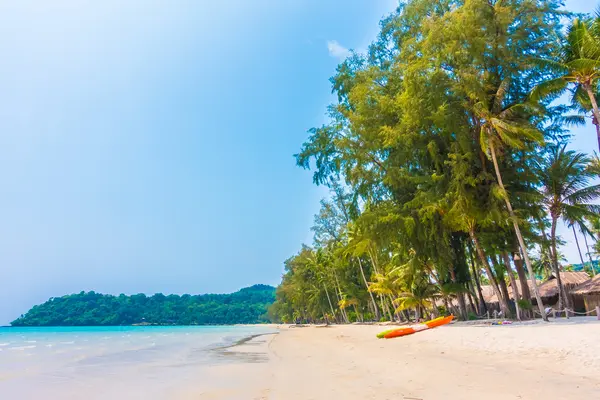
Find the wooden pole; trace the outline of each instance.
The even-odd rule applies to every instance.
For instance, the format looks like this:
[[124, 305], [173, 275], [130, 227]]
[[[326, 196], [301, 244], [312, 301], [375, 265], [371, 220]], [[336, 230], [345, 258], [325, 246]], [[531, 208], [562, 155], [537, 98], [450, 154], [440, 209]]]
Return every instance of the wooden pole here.
[[595, 310], [596, 310], [597, 319], [600, 320], [600, 306], [596, 306]]

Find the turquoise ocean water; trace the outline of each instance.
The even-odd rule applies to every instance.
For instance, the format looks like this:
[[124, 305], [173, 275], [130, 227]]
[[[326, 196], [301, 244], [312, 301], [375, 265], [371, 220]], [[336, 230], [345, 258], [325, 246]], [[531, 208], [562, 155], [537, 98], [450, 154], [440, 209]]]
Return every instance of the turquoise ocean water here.
[[255, 326], [217, 327], [106, 327], [0, 328], [0, 399], [139, 399], [168, 399], [173, 391], [187, 385], [197, 385], [202, 383], [203, 371], [220, 363], [229, 362], [226, 357], [219, 357], [216, 349], [230, 345], [242, 339], [253, 335], [274, 332], [268, 327]]

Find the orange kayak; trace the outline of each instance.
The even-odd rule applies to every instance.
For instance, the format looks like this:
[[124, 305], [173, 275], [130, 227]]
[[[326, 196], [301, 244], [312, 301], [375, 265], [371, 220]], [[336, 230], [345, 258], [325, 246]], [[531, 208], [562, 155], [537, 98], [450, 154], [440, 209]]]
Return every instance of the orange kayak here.
[[[415, 328], [411, 327], [404, 327], [406, 328], [402, 328], [394, 330], [384, 335], [384, 339], [389, 339], [402, 336], [405, 336], [416, 333], [417, 331]], [[428, 328], [423, 328], [426, 329]]]
[[449, 323], [454, 319], [453, 315], [450, 316], [441, 318], [438, 318], [424, 323], [430, 328], [433, 328], [441, 326]]
[[449, 323], [453, 320], [454, 316], [449, 316], [447, 317], [437, 318], [433, 320], [425, 322], [425, 323], [411, 327], [406, 327], [397, 329], [387, 333], [384, 336], [384, 338], [389, 339], [402, 336], [406, 336], [424, 330], [430, 329], [444, 325]]

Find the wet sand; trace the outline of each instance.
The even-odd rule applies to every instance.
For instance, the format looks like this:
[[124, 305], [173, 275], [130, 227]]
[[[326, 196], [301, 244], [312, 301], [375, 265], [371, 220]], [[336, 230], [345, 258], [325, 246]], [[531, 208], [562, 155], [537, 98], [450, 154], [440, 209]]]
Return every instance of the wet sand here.
[[210, 382], [210, 389], [187, 390], [179, 394], [186, 399], [255, 399], [301, 400], [316, 399], [404, 399], [408, 400], [517, 399], [570, 399], [597, 398], [600, 391], [600, 322], [590, 322], [585, 324], [561, 323], [483, 327], [453, 325], [423, 332], [407, 337], [388, 340], [375, 338], [375, 334], [386, 328], [379, 326], [281, 327], [279, 334], [261, 336], [227, 350], [226, 355], [239, 362], [216, 365], [200, 381]]

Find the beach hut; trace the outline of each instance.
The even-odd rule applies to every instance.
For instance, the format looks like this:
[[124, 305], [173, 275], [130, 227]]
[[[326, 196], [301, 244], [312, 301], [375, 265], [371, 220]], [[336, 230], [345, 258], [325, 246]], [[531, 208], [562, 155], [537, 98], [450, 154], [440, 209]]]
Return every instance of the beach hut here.
[[[560, 276], [568, 295], [569, 295], [575, 311], [583, 311], [586, 307], [582, 296], [573, 296], [571, 292], [580, 285], [590, 280], [588, 274], [584, 272], [562, 271]], [[558, 302], [558, 283], [554, 274], [543, 282], [537, 281], [538, 288], [543, 304], [549, 306], [555, 306]], [[482, 294], [487, 307], [491, 312], [496, 311], [500, 311], [500, 306], [499, 301], [491, 285], [481, 285]], [[527, 282], [531, 295], [532, 305], [537, 305], [531, 280], [528, 280]], [[511, 301], [514, 301], [514, 291], [509, 282], [508, 287], [508, 293]], [[519, 280], [515, 281], [521, 294], [521, 286]], [[598, 285], [600, 288], [600, 281]]]
[[490, 285], [481, 285], [481, 289], [484, 300], [489, 311], [500, 311], [500, 307], [498, 297], [496, 296], [492, 286]]
[[585, 309], [587, 312], [595, 310], [600, 304], [600, 275], [596, 275], [593, 279], [591, 279], [584, 283], [574, 288], [571, 292], [571, 294], [575, 300], [580, 299], [584, 302]]
[[[589, 275], [585, 272], [564, 271], [560, 273], [561, 280], [566, 291], [567, 295], [571, 296], [574, 311], [583, 310], [585, 306], [581, 297], [573, 297], [571, 291], [576, 287], [590, 280]], [[543, 304], [552, 306], [558, 303], [558, 282], [554, 273], [549, 279], [540, 285], [539, 288], [540, 296], [542, 299]], [[531, 300], [535, 303], [535, 299]]]
[[[548, 305], [555, 305], [558, 301], [558, 285], [555, 273], [543, 282], [538, 281], [537, 284], [538, 288], [543, 304]], [[586, 282], [590, 279], [586, 272], [582, 272], [563, 271], [565, 272], [560, 272], [560, 276], [567, 293], [568, 293], [576, 287]], [[490, 285], [488, 290], [483, 290], [486, 303], [498, 304], [498, 299], [494, 294]], [[531, 280], [526, 280], [531, 294], [533, 305], [537, 304], [534, 294], [533, 285]], [[508, 292], [510, 299], [514, 301], [514, 291], [509, 282]], [[583, 302], [574, 299], [575, 308], [583, 309]], [[516, 280], [517, 287], [522, 295], [520, 281]], [[487, 291], [488, 296], [485, 295]]]
[[[514, 291], [511, 283], [509, 281], [508, 286], [508, 291], [510, 298], [514, 300]], [[523, 295], [522, 288], [521, 284], [519, 279], [516, 279], [515, 282], [517, 286], [519, 294], [522, 296]], [[534, 291], [532, 282], [528, 278], [527, 283], [527, 285], [529, 289], [530, 294], [533, 296]], [[538, 287], [542, 283], [538, 281], [537, 283]]]

